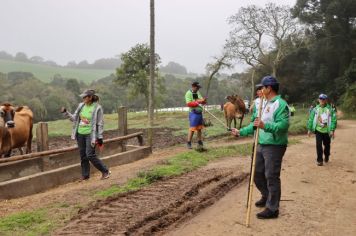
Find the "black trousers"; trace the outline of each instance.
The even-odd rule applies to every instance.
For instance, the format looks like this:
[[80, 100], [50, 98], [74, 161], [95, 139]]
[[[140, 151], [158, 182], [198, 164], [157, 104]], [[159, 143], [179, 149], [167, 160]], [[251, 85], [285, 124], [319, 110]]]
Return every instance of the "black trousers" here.
[[257, 147], [256, 159], [255, 174], [254, 181], [256, 186], [261, 193], [262, 197], [267, 199], [266, 207], [272, 211], [275, 211], [279, 209], [279, 205], [281, 194], [281, 188], [280, 173], [281, 171], [282, 159], [286, 150], [286, 145], [260, 145], [260, 143]]
[[[316, 144], [317, 158], [317, 162], [323, 162], [323, 152], [325, 156], [325, 160], [329, 161], [330, 151], [330, 147], [331, 139], [328, 133], [321, 133], [317, 131], [315, 132], [316, 138]], [[323, 150], [323, 146], [324, 144], [324, 148]]]

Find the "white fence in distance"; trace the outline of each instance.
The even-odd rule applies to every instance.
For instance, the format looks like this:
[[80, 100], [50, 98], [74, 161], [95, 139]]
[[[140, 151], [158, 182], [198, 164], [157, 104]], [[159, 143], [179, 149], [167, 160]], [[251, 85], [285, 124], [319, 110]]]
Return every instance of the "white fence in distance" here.
[[[189, 107], [172, 107], [170, 108], [159, 108], [154, 110], [154, 112], [187, 112], [189, 111]], [[204, 108], [208, 110], [212, 110], [219, 109], [219, 110], [221, 109], [221, 105], [205, 105]], [[144, 110], [140, 111], [134, 111], [137, 113], [143, 113], [147, 112], [147, 110]]]

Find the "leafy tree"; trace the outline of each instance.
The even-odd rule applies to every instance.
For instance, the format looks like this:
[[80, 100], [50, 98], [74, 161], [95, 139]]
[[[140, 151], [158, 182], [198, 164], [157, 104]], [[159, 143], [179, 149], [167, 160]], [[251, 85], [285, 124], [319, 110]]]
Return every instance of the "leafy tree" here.
[[9, 83], [12, 85], [12, 86], [20, 83], [26, 80], [28, 80], [35, 77], [34, 76], [32, 73], [28, 72], [11, 72], [7, 75]]
[[28, 105], [34, 114], [34, 121], [37, 122], [45, 120], [47, 117], [47, 111], [44, 105], [40, 99], [38, 98], [32, 98], [32, 99], [28, 101]]
[[75, 68], [77, 67], [77, 63], [74, 61], [69, 61], [66, 66], [66, 67]]
[[46, 120], [55, 120], [63, 117], [61, 115], [58, 109], [62, 106], [67, 107], [72, 107], [72, 104], [68, 102], [68, 101], [65, 96], [61, 96], [57, 94], [52, 94], [45, 98], [44, 97], [43, 103], [46, 108], [47, 112]]
[[30, 60], [31, 62], [40, 64], [43, 63], [44, 59], [42, 57], [38, 56], [34, 56], [30, 58]]
[[[150, 67], [150, 49], [147, 44], [138, 44], [133, 47], [127, 52], [121, 55], [121, 59], [122, 63], [120, 67], [116, 69], [117, 82], [121, 86], [128, 87], [131, 97], [136, 97], [139, 95], [143, 95], [146, 100], [146, 107], [148, 107], [148, 87]], [[160, 57], [156, 54], [155, 58], [157, 62], [154, 64], [158, 65], [160, 61]], [[157, 65], [155, 70], [157, 74]]]
[[[78, 95], [81, 93], [80, 90], [80, 86], [77, 79], [68, 79], [65, 84], [65, 87], [69, 92], [70, 90], [73, 94]], [[79, 101], [79, 96], [77, 96], [77, 101]]]
[[[356, 57], [356, 2], [353, 0], [330, 0], [326, 1], [304, 0], [298, 0], [293, 9], [293, 15], [298, 18], [304, 23], [312, 29], [309, 33], [312, 40], [309, 49], [309, 61], [306, 68], [306, 74], [304, 77], [305, 86], [310, 90], [315, 89], [321, 89], [335, 99], [346, 90], [346, 86], [340, 88], [340, 84], [338, 83], [351, 62], [352, 58]], [[316, 77], [321, 80], [315, 80]]]
[[90, 68], [101, 69], [113, 69], [113, 70], [120, 66], [121, 62], [122, 61], [118, 58], [103, 58], [95, 61], [90, 67]]
[[5, 51], [0, 51], [0, 59], [8, 60], [12, 60], [13, 58], [13, 56]]
[[80, 62], [77, 64], [78, 69], [79, 68], [89, 68], [90, 64], [86, 61], [88, 60], [84, 60]]
[[169, 73], [178, 74], [186, 75], [187, 74], [187, 70], [184, 66], [179, 64], [179, 63], [174, 62], [170, 62], [165, 66], [161, 66], [160, 69], [161, 72]]
[[22, 52], [18, 52], [18, 54], [17, 52], [14, 59], [17, 61], [26, 62], [28, 61], [28, 58], [26, 54]]
[[55, 64], [57, 63], [51, 60], [47, 60], [42, 63], [45, 65], [56, 67], [59, 65]]

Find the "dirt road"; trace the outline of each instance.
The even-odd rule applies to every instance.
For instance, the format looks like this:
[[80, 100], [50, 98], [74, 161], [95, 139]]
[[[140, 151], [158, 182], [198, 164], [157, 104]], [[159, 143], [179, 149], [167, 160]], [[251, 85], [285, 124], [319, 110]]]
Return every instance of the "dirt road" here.
[[[247, 183], [231, 191], [223, 198], [212, 206], [202, 211], [192, 219], [167, 234], [172, 236], [189, 235], [263, 235], [341, 235], [356, 235], [356, 121], [340, 121], [336, 134], [336, 138], [332, 142], [330, 162], [322, 167], [316, 166], [315, 155], [315, 137], [302, 139], [300, 144], [294, 145], [288, 148], [283, 162], [281, 179], [282, 183], [282, 199], [279, 218], [274, 220], [258, 220], [255, 216], [259, 209], [253, 208], [251, 216], [251, 227], [247, 229], [244, 225], [246, 212], [245, 207], [247, 188]], [[258, 191], [254, 188], [254, 195], [255, 201], [260, 197]]]
[[[53, 235], [200, 235], [341, 235], [356, 235], [355, 219], [356, 215], [356, 140], [354, 136], [356, 129], [356, 121], [340, 121], [335, 140], [332, 143], [330, 162], [322, 167], [317, 166], [315, 160], [315, 138], [299, 137], [300, 143], [289, 146], [282, 165], [282, 199], [279, 218], [274, 220], [259, 220], [254, 217], [259, 209], [252, 208], [250, 229], [244, 226], [246, 210], [245, 205], [247, 194], [247, 174], [249, 170], [249, 157], [228, 157], [210, 163], [203, 168], [177, 177], [159, 181], [141, 190], [100, 201], [91, 203], [93, 192], [117, 184], [124, 183], [127, 179], [135, 176], [137, 172], [147, 169], [171, 156], [186, 150], [183, 146], [157, 150], [148, 158], [133, 163], [112, 168], [112, 178], [99, 182], [99, 174], [93, 176], [89, 181], [72, 183], [32, 196], [0, 202], [0, 217], [21, 211], [35, 209], [46, 206], [67, 205], [79, 204], [82, 206], [77, 214], [71, 219], [67, 218], [60, 222], [61, 227], [50, 234]], [[239, 140], [227, 139], [208, 144], [210, 147], [250, 141], [247, 139]], [[259, 199], [259, 192], [254, 189], [254, 200]], [[55, 214], [60, 214], [65, 208], [55, 208]]]

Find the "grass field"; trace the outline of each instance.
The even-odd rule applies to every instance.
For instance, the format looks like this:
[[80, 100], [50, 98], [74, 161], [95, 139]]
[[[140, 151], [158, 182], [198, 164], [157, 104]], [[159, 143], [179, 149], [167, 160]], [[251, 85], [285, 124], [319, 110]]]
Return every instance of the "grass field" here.
[[[166, 127], [176, 129], [173, 135], [187, 135], [188, 129], [188, 112], [160, 112], [155, 114], [155, 127], [163, 128]], [[306, 133], [307, 110], [299, 109], [296, 113], [290, 120], [290, 126], [289, 130], [290, 134], [297, 134]], [[72, 125], [69, 120], [58, 120], [56, 121], [48, 122], [49, 135], [50, 137], [61, 136], [70, 136]], [[147, 114], [143, 112], [139, 113], [130, 112], [128, 115], [128, 128], [145, 129], [148, 127], [147, 118]], [[227, 132], [224, 126], [209, 114], [205, 113], [204, 117], [212, 122], [213, 126], [204, 129], [204, 136], [208, 138], [211, 137], [226, 134]], [[105, 130], [113, 130], [118, 128], [118, 114], [106, 114], [104, 118], [105, 125], [104, 126]], [[225, 123], [223, 112], [218, 110], [211, 111], [218, 119]], [[247, 125], [250, 121], [250, 115], [246, 115], [243, 122], [243, 126]], [[36, 123], [34, 129], [36, 129]]]
[[33, 74], [37, 78], [44, 82], [49, 82], [55, 74], [59, 74], [65, 78], [74, 78], [82, 81], [88, 84], [89, 83], [97, 79], [100, 79], [109, 75], [116, 72], [113, 70], [109, 70], [87, 69], [81, 69], [67, 68], [55, 67], [43, 65], [34, 64], [22, 62], [14, 61], [0, 59], [0, 72], [4, 73], [15, 72], [13, 71], [29, 72]]

